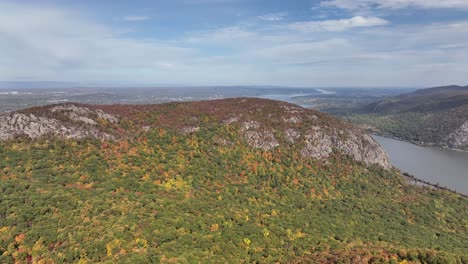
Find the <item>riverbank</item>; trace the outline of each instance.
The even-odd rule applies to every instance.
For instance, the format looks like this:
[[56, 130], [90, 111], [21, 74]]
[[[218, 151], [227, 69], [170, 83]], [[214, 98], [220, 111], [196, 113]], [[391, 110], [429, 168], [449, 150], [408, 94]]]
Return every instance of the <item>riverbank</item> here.
[[413, 141], [402, 138], [397, 137], [390, 134], [380, 133], [377, 132], [379, 131], [366, 131], [370, 134], [374, 136], [378, 136], [391, 139], [400, 141], [416, 145], [417, 146], [428, 148], [435, 148], [445, 150], [457, 151], [461, 152], [468, 153], [468, 149], [457, 149], [439, 145], [435, 143], [424, 143], [416, 141]]
[[[461, 193], [447, 187], [441, 186], [437, 184], [434, 184], [424, 180], [418, 178], [406, 172], [400, 172], [401, 177], [402, 176], [408, 181], [412, 184], [414, 184], [418, 185], [432, 188], [446, 191], [454, 193], [461, 196], [465, 198], [468, 198], [468, 195]], [[411, 183], [412, 180], [413, 183]]]

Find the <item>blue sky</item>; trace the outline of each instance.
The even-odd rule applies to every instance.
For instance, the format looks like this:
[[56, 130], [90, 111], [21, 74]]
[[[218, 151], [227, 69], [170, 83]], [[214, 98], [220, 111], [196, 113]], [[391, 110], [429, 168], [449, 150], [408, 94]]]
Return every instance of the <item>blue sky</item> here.
[[62, 0], [24, 1], [0, 0], [0, 81], [53, 81], [141, 85], [270, 85], [311, 87], [342, 86], [412, 86], [419, 87], [452, 84], [468, 85], [468, 0], [288, 0], [187, 0], [155, 1], [91, 0], [76, 1]]

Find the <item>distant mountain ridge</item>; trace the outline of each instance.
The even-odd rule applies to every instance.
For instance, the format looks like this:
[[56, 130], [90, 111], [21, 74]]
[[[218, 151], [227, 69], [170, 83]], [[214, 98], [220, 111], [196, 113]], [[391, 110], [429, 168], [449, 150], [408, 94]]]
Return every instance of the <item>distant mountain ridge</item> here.
[[414, 92], [400, 95], [375, 102], [355, 111], [355, 115], [350, 118], [356, 123], [369, 125], [378, 132], [383, 134], [400, 138], [421, 144], [460, 149], [468, 149], [468, 101], [468, 86], [460, 86], [452, 85], [418, 90]]
[[385, 114], [390, 113], [399, 113], [415, 111], [434, 111], [447, 109], [457, 107], [468, 103], [468, 86], [454, 86], [447, 86], [424, 89], [421, 89], [411, 93], [403, 94], [395, 97], [389, 98], [372, 103], [358, 111], [362, 113]]

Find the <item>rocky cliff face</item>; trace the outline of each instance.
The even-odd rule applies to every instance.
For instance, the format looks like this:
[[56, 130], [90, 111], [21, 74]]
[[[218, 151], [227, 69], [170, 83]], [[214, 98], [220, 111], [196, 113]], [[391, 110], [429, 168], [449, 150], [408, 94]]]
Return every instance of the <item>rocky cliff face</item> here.
[[[247, 144], [255, 148], [265, 151], [271, 151], [280, 146], [290, 146], [300, 150], [301, 156], [319, 159], [327, 159], [333, 152], [339, 152], [350, 156], [369, 165], [379, 165], [387, 169], [391, 168], [387, 154], [372, 138], [356, 127], [322, 113], [282, 102], [258, 99], [239, 98], [201, 102], [197, 102], [144, 106], [91, 106], [76, 104], [67, 104], [50, 106], [6, 114], [0, 116], [0, 140], [7, 140], [20, 136], [24, 136], [34, 139], [46, 136], [53, 136], [66, 139], [78, 139], [88, 137], [98, 138], [104, 140], [115, 140], [121, 137], [130, 138], [138, 133], [144, 133], [156, 129], [174, 129], [179, 132], [185, 134], [201, 133], [200, 128], [207, 125], [206, 119], [217, 126], [230, 128], [238, 131]], [[220, 137], [215, 141], [227, 144], [235, 144], [228, 139]], [[129, 127], [122, 128], [121, 120], [132, 123]], [[119, 130], [123, 133], [113, 133]]]
[[[242, 122], [241, 129], [248, 143], [254, 147], [266, 150], [270, 150], [283, 144], [293, 144], [301, 147], [301, 155], [308, 157], [319, 159], [326, 159], [335, 151], [351, 156], [357, 161], [361, 161], [369, 165], [379, 165], [387, 169], [391, 168], [388, 156], [378, 143], [371, 137], [363, 132], [363, 131], [332, 117], [324, 115], [315, 111], [284, 103], [279, 103], [281, 108], [280, 114], [272, 115], [267, 115], [266, 124], [258, 120], [249, 120]], [[236, 122], [242, 121], [242, 117], [237, 117]]]
[[35, 139], [46, 136], [52, 136], [69, 139], [78, 139], [87, 137], [91, 137], [109, 140], [114, 138], [112, 135], [102, 132], [99, 128], [98, 124], [99, 120], [106, 120], [110, 122], [117, 122], [117, 118], [101, 111], [92, 110], [85, 107], [79, 107], [75, 105], [59, 105], [48, 108], [44, 111], [38, 113], [24, 112], [17, 112], [0, 115], [0, 140], [8, 140], [17, 137], [25, 136], [31, 139]]
[[388, 169], [391, 167], [387, 154], [375, 140], [370, 136], [357, 133], [354, 131], [334, 130], [330, 133], [324, 133], [319, 127], [312, 127], [305, 136], [306, 140], [305, 147], [301, 150], [302, 155], [320, 159], [327, 158], [333, 151], [335, 149], [343, 153], [353, 157], [356, 161], [362, 161], [369, 165], [376, 164]]
[[459, 128], [454, 131], [446, 138], [447, 144], [450, 148], [459, 149], [467, 149], [468, 151], [468, 121], [464, 122]]

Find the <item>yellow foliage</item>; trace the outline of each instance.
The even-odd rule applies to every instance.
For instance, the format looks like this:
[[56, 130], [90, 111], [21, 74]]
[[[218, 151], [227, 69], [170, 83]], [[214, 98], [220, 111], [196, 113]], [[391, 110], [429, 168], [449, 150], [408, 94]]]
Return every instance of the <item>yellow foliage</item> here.
[[213, 224], [210, 226], [210, 230], [213, 231], [217, 231], [219, 229], [219, 225], [217, 224]]
[[161, 186], [165, 188], [167, 190], [174, 190], [189, 191], [191, 188], [190, 184], [186, 182], [182, 179], [178, 178], [177, 179], [171, 178], [163, 184]]
[[147, 248], [148, 247], [148, 243], [147, 240], [139, 238], [138, 237], [135, 241], [135, 245], [136, 244], [141, 247]]
[[79, 259], [77, 263], [80, 264], [88, 264], [88, 261], [85, 259], [80, 259], [80, 261]]
[[113, 254], [113, 250], [116, 249], [120, 248], [121, 244], [121, 241], [117, 239], [114, 239], [114, 240], [106, 244], [107, 254], [107, 256], [112, 256]]
[[[53, 260], [49, 258], [43, 258], [39, 260], [35, 263], [40, 264], [53, 264], [55, 263], [54, 260]], [[80, 264], [86, 264], [88, 263], [85, 259], [85, 262], [81, 262], [81, 260], [77, 263]]]
[[[134, 243], [134, 252], [144, 251], [148, 248], [148, 244], [147, 240], [139, 238], [137, 238]], [[119, 251], [122, 253], [122, 250]]]
[[37, 241], [36, 242], [32, 249], [34, 251], [38, 251], [42, 249], [43, 248], [43, 244], [41, 239]]
[[251, 240], [248, 238], [244, 238], [243, 241], [245, 245], [250, 246], [251, 244]]
[[145, 181], [148, 181], [150, 179], [150, 175], [151, 174], [147, 173], [141, 178]]
[[295, 234], [295, 238], [302, 238], [306, 236], [308, 234], [301, 232], [303, 231], [297, 230]]

